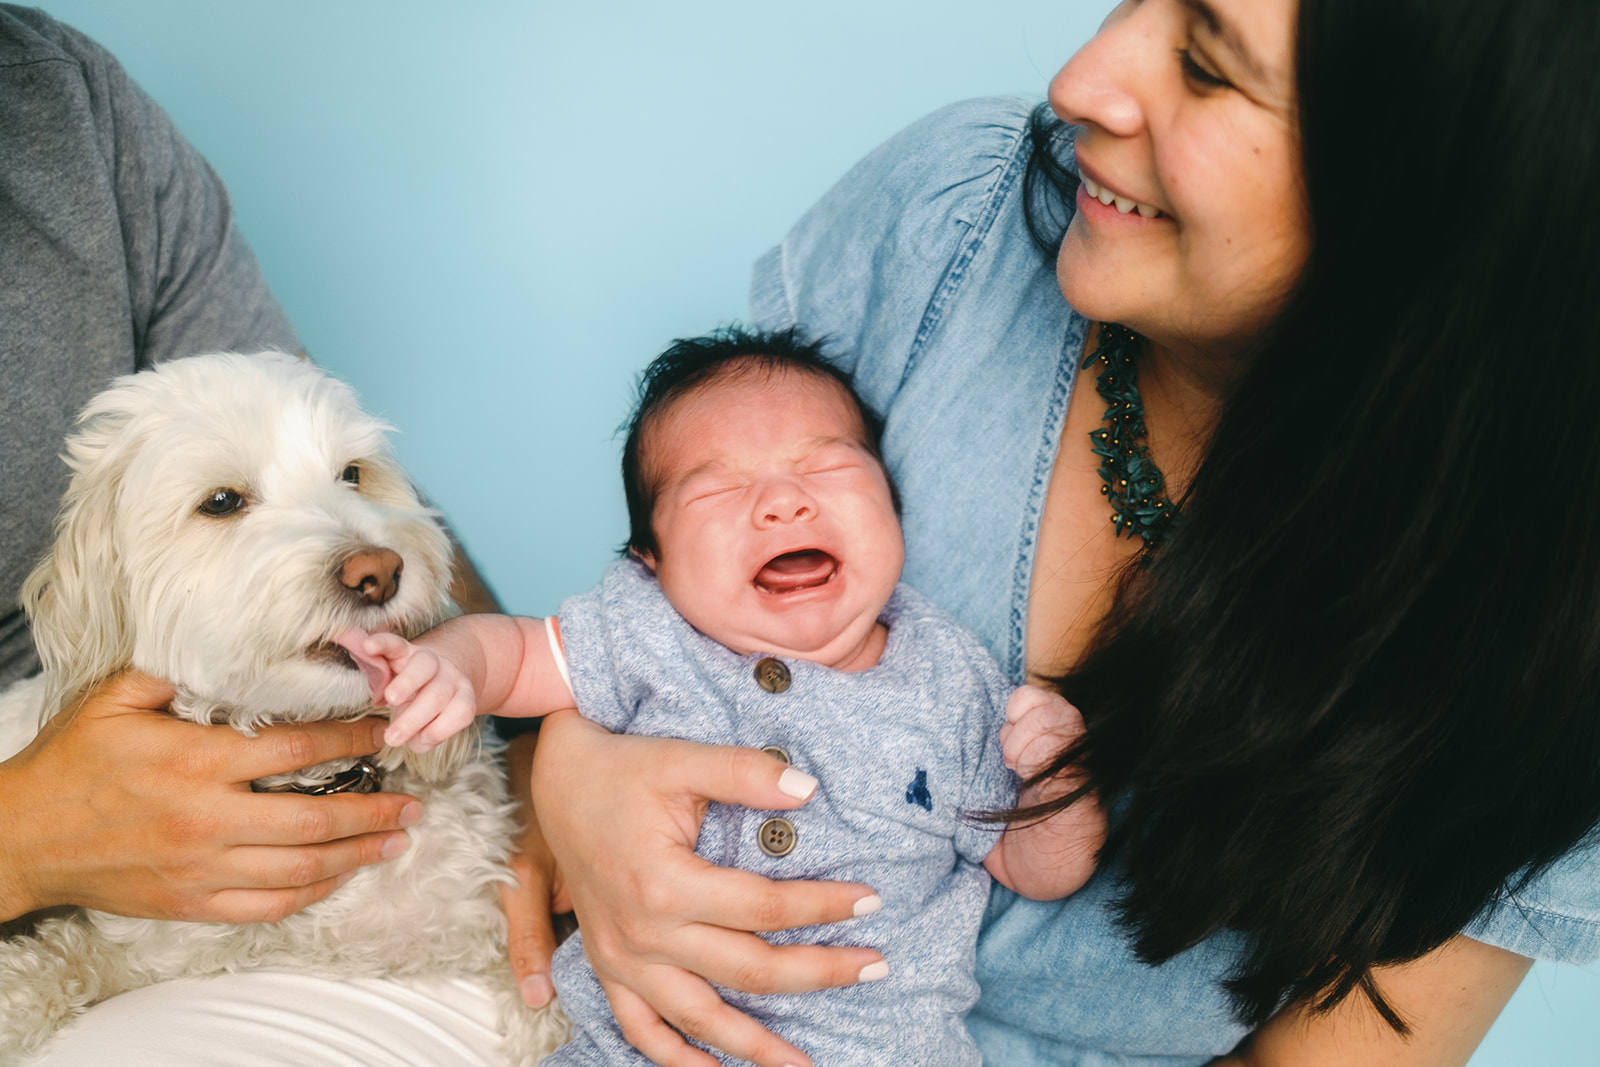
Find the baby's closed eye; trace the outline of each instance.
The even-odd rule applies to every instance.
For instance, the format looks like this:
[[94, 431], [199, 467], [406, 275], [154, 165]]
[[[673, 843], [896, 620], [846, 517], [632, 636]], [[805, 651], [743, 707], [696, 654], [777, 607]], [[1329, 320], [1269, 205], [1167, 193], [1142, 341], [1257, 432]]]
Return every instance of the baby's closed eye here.
[[720, 482], [702, 485], [693, 485], [688, 488], [684, 501], [685, 504], [710, 503], [729, 498], [745, 489], [746, 485], [740, 482]]

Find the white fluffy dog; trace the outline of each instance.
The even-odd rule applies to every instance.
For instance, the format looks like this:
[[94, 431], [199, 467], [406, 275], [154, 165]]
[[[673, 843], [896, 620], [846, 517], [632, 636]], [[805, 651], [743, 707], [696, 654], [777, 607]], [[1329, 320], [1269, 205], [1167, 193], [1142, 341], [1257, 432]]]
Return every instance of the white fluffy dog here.
[[[201, 722], [228, 723], [246, 732], [273, 721], [357, 717], [371, 712], [368, 684], [332, 638], [350, 627], [415, 635], [448, 615], [449, 543], [386, 446], [385, 427], [360, 410], [350, 389], [293, 356], [197, 356], [119, 379], [87, 406], [67, 447], [73, 476], [59, 516], [57, 544], [26, 582], [24, 597], [45, 671], [0, 697], [0, 759], [22, 748], [45, 719], [129, 664], [178, 685], [172, 713]], [[132, 919], [88, 910], [43, 921], [32, 935], [0, 943], [0, 1063], [38, 1049], [54, 1031], [95, 1001], [166, 979], [264, 966], [302, 968], [337, 976], [481, 975], [497, 990], [509, 1061], [532, 1063], [566, 1036], [560, 1012], [527, 1010], [513, 990], [497, 893], [515, 828], [499, 763], [470, 730], [423, 757], [389, 748], [364, 765], [347, 760], [256, 783], [256, 787], [311, 786], [381, 773], [383, 788], [417, 796], [426, 814], [410, 831], [411, 848], [394, 861], [362, 869], [333, 895], [278, 923], [234, 926]]]

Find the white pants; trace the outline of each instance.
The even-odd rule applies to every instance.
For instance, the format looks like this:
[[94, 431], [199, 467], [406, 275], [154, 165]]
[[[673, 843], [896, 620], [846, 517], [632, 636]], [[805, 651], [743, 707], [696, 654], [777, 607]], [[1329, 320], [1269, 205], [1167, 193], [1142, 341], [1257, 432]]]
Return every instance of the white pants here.
[[369, 979], [335, 980], [286, 971], [254, 971], [208, 978], [177, 980], [130, 992], [97, 1005], [57, 1035], [36, 1063], [41, 1067], [359, 1067], [505, 1067], [498, 1051], [498, 1018], [489, 992], [470, 979], [400, 981]]

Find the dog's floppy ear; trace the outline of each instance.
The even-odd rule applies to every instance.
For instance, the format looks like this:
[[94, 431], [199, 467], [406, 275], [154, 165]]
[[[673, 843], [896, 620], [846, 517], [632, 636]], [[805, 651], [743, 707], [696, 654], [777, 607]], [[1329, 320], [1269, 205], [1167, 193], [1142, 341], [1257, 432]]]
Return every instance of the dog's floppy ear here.
[[124, 668], [132, 657], [133, 638], [114, 536], [116, 504], [129, 450], [120, 438], [128, 417], [96, 405], [85, 412], [83, 428], [68, 441], [67, 461], [75, 470], [58, 515], [54, 547], [25, 580], [21, 597], [44, 670], [46, 689], [40, 724], [79, 699], [96, 683]]

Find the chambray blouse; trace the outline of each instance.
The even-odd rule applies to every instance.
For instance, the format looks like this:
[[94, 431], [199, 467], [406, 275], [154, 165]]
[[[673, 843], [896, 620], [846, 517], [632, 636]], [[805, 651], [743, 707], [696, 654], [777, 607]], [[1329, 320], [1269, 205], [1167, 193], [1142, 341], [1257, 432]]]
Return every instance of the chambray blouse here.
[[[859, 163], [754, 267], [752, 317], [764, 329], [801, 324], [850, 369], [865, 400], [885, 415], [884, 455], [903, 495], [907, 561], [903, 579], [979, 634], [1013, 682], [1024, 677], [1024, 619], [1040, 513], [1088, 323], [1060, 295], [1052, 263], [1031, 245], [1022, 214], [1030, 100], [993, 98], [955, 104], [907, 128]], [[987, 1063], [994, 1065], [1198, 1065], [1231, 1050], [1245, 1035], [1220, 988], [1243, 943], [1236, 935], [1222, 934], [1156, 967], [1140, 963], [1113, 918], [1116, 872], [1110, 869], [1064, 901], [1036, 904], [995, 886], [978, 946], [979, 1002], [967, 1021]], [[1466, 934], [1530, 957], [1585, 965], [1600, 956], [1600, 842], [1590, 839], [1516, 897], [1478, 918]], [[1072, 166], [1070, 138], [1058, 148]]]

